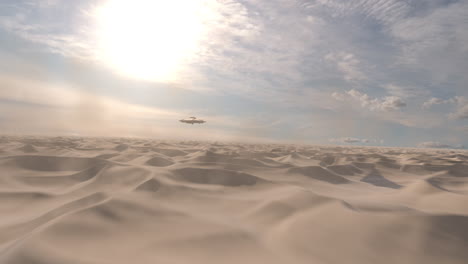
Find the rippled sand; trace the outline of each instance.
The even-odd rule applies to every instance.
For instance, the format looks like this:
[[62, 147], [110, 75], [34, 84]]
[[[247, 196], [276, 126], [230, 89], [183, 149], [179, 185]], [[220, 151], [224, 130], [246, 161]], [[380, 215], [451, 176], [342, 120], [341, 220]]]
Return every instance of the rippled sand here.
[[370, 263], [468, 263], [468, 153], [463, 151], [378, 148], [235, 144], [191, 142], [167, 142], [137, 139], [0, 137], [0, 264], [50, 264], [75, 263], [79, 264], [162, 263], [204, 264], [215, 263], [308, 263]]

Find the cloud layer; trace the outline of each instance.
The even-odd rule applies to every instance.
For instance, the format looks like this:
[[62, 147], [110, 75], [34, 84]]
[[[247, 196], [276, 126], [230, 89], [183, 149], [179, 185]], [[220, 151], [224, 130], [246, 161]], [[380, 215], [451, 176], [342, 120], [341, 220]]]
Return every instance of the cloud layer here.
[[444, 144], [440, 142], [434, 141], [429, 141], [427, 142], [423, 142], [418, 145], [418, 147], [427, 148], [447, 148], [458, 149], [462, 149], [465, 147], [462, 145], [455, 145]]
[[[47, 100], [36, 102], [41, 93], [50, 94], [50, 101], [70, 105], [74, 99], [74, 86], [82, 87], [92, 96], [136, 106], [156, 92], [146, 88], [182, 90], [163, 94], [170, 98], [175, 93], [193, 108], [187, 112], [200, 112], [217, 120], [236, 120], [228, 123], [246, 126], [244, 136], [258, 136], [260, 130], [286, 140], [296, 136], [315, 142], [322, 142], [341, 135], [326, 135], [330, 128], [344, 127], [343, 135], [361, 135], [367, 138], [381, 138], [382, 130], [389, 131], [384, 137], [386, 144], [413, 145], [420, 135], [443, 140], [445, 135], [455, 142], [466, 144], [466, 121], [468, 117], [468, 76], [465, 72], [468, 67], [468, 39], [466, 13], [468, 1], [426, 1], [368, 0], [266, 1], [250, 0], [240, 1], [192, 0], [203, 4], [199, 12], [204, 29], [197, 42], [197, 48], [178, 65], [177, 78], [170, 81], [149, 82], [138, 80], [127, 88], [129, 93], [114, 87], [124, 78], [117, 72], [101, 77], [99, 73], [113, 69], [99, 58], [95, 10], [107, 1], [19, 1], [7, 0], [0, 3], [0, 35], [7, 40], [0, 52], [3, 70], [13, 71], [9, 66], [10, 56], [44, 68], [63, 79], [64, 86], [54, 88], [42, 86], [19, 95], [11, 88], [3, 94], [5, 100], [47, 104]], [[66, 67], [59, 66], [71, 61], [84, 66], [79, 77], [71, 78], [63, 77]], [[181, 109], [165, 109], [159, 99], [151, 105], [139, 106], [169, 112], [186, 113]], [[223, 105], [232, 105], [230, 116], [216, 119], [217, 113], [227, 110]], [[16, 71], [27, 81], [28, 72], [20, 72], [25, 67], [17, 67]], [[273, 118], [259, 118], [254, 121], [242, 121], [253, 115]], [[71, 66], [69, 75], [78, 74]], [[230, 133], [227, 125], [219, 130]], [[150, 0], [137, 0], [134, 5]], [[184, 0], [179, 0], [182, 13]], [[139, 98], [134, 98], [136, 94], [144, 94]]]
[[329, 142], [338, 143], [363, 143], [367, 144], [367, 143], [375, 145], [376, 144], [383, 144], [384, 142], [384, 140], [370, 139], [363, 139], [351, 137], [344, 137], [340, 138], [333, 138], [329, 139]]
[[398, 110], [406, 106], [406, 102], [404, 102], [402, 98], [395, 96], [387, 96], [380, 98], [373, 98], [366, 94], [358, 91], [353, 89], [343, 93], [339, 93], [335, 92], [331, 95], [336, 99], [340, 101], [347, 101], [347, 99], [351, 99], [353, 101], [357, 103], [362, 107], [368, 109], [372, 111], [391, 111]]

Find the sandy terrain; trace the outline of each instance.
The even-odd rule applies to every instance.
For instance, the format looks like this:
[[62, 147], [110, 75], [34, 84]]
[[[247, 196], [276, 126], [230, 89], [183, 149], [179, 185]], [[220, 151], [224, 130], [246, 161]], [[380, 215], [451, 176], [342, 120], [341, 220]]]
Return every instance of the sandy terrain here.
[[378, 148], [231, 144], [188, 142], [165, 142], [152, 140], [9, 137], [0, 137], [0, 264], [82, 264], [159, 263], [163, 264], [258, 263], [305, 263], [309, 264], [332, 263], [468, 263], [468, 153], [463, 151]]

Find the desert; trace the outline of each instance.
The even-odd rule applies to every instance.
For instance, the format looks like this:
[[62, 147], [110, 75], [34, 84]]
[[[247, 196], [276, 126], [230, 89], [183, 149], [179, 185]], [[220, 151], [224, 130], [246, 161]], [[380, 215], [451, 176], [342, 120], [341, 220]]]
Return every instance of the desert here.
[[467, 263], [468, 250], [468, 152], [461, 150], [367, 147], [228, 143], [224, 142], [166, 141], [153, 139], [3, 136], [0, 142], [0, 263], [27, 264], [75, 263], [79, 264], [128, 263], [394, 263]]

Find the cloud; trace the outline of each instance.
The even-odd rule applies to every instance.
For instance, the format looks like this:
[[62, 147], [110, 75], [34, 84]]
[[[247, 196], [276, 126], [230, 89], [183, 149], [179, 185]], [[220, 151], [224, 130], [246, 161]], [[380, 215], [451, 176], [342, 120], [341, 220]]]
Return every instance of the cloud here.
[[[0, 16], [0, 27], [7, 31], [12, 33], [28, 41], [42, 45], [46, 51], [62, 55], [66, 57], [85, 60], [91, 60], [93, 57], [95, 44], [89, 41], [88, 37], [81, 33], [72, 32], [59, 27], [58, 25], [65, 27], [66, 23], [63, 21], [58, 21], [55, 23], [48, 21], [30, 21], [32, 9], [38, 10], [45, 10], [50, 9], [55, 6], [51, 4], [31, 1], [27, 6], [15, 5], [10, 16]], [[80, 32], [89, 32], [91, 29], [83, 27]]]
[[456, 130], [464, 133], [468, 134], [468, 125], [464, 125], [466, 126], [463, 126], [455, 128]]
[[392, 24], [406, 16], [410, 9], [408, 3], [396, 0], [389, 0], [385, 1], [375, 0], [357, 0], [353, 1], [339, 0], [319, 0], [314, 3], [310, 3], [306, 5], [306, 8], [313, 9], [318, 9], [322, 11], [327, 11], [333, 18], [352, 16], [358, 14], [366, 18], [372, 19], [385, 25]]
[[343, 52], [339, 52], [337, 53], [330, 53], [325, 56], [325, 60], [334, 64], [336, 64], [336, 66], [344, 75], [344, 79], [348, 81], [355, 81], [364, 80], [368, 78], [359, 70], [360, 61], [356, 58], [354, 54]]
[[[335, 127], [342, 126], [341, 121], [365, 120], [369, 127], [403, 125], [407, 135], [419, 135], [413, 129], [435, 127], [430, 133], [459, 126], [468, 116], [467, 103], [459, 98], [465, 97], [468, 78], [464, 71], [468, 66], [467, 1], [331, 0], [264, 1], [252, 0], [199, 0], [205, 2], [205, 9], [201, 10], [205, 28], [197, 50], [180, 68], [177, 81], [171, 87], [196, 90], [197, 98], [212, 98], [219, 95], [224, 98], [234, 95], [237, 101], [231, 112], [244, 107], [243, 98], [267, 115], [282, 113], [284, 120], [311, 120], [315, 128], [330, 122]], [[72, 75], [73, 67], [64, 67], [59, 71], [57, 61], [80, 63], [86, 68], [80, 76], [90, 84], [94, 78], [87, 78], [87, 71], [102, 70], [103, 63], [96, 59], [96, 33], [92, 9], [106, 1], [55, 1], [29, 0], [1, 2], [0, 7], [3, 11], [0, 23], [2, 37], [12, 38], [0, 52], [21, 56], [38, 64], [57, 76]], [[71, 84], [63, 87], [50, 86], [20, 91], [5, 87], [1, 96], [5, 100], [28, 102], [69, 109], [81, 103], [73, 97], [88, 98], [77, 90]], [[98, 91], [114, 96], [121, 96], [121, 103], [128, 99], [111, 88], [103, 88]], [[240, 116], [230, 118], [219, 117], [219, 122], [234, 119], [229, 123], [247, 126]], [[96, 102], [91, 109], [103, 109], [95, 105], [106, 105], [100, 96], [90, 96]], [[212, 113], [225, 110], [208, 105], [198, 107]], [[298, 121], [287, 124], [291, 130], [303, 123]], [[144, 118], [151, 117], [160, 120], [157, 114], [144, 114]], [[101, 81], [102, 86], [113, 87], [112, 82]], [[455, 136], [464, 137], [465, 131], [457, 130]], [[150, 101], [135, 97], [138, 93], [132, 93], [134, 101]], [[104, 107], [118, 112], [117, 116], [121, 117], [123, 110]], [[364, 135], [356, 131], [348, 131], [348, 135]], [[167, 83], [158, 83], [156, 89], [166, 87]], [[27, 41], [16, 41], [12, 35], [18, 36]], [[11, 43], [20, 44], [17, 48], [8, 47]], [[431, 99], [431, 95], [448, 97]], [[130, 89], [139, 90], [136, 86], [128, 85]], [[270, 130], [253, 127], [255, 131]], [[50, 98], [41, 96], [43, 90]], [[251, 111], [245, 107], [242, 112]]]
[[332, 93], [332, 97], [340, 101], [345, 101], [349, 98], [356, 102], [360, 104], [361, 107], [372, 111], [392, 111], [399, 110], [407, 105], [405, 101], [401, 98], [396, 96], [387, 96], [380, 98], [373, 98], [366, 94], [358, 91], [354, 89], [351, 89], [344, 94], [336, 92]]
[[[341, 139], [343, 141], [341, 142], [350, 143], [364, 142], [360, 139], [354, 138], [350, 138], [349, 137]], [[365, 142], [367, 142], [367, 139], [365, 139]]]
[[397, 124], [409, 128], [435, 128], [447, 121], [447, 116], [442, 113], [424, 111], [420, 111], [416, 106], [420, 98], [408, 98], [409, 102], [397, 96], [387, 95], [379, 97], [374, 97], [355, 89], [352, 89], [345, 92], [332, 92], [330, 98], [339, 102], [330, 103], [335, 106], [334, 111], [340, 115], [345, 116], [349, 119], [354, 120], [364, 118], [369, 124], [378, 123], [380, 127], [383, 124]]
[[450, 102], [449, 100], [444, 100], [439, 98], [433, 97], [423, 103], [422, 107], [425, 109], [427, 109], [433, 106], [434, 105], [444, 104]]
[[459, 107], [457, 111], [450, 116], [454, 117], [458, 119], [468, 119], [468, 105], [464, 105], [464, 106]]
[[467, 78], [464, 70], [467, 66], [467, 60], [468, 48], [466, 44], [468, 41], [468, 35], [465, 30], [468, 26], [468, 22], [466, 19], [466, 11], [468, 7], [468, 1], [426, 1], [427, 5], [419, 3], [420, 8], [418, 10], [418, 1], [414, 1], [416, 6], [413, 11], [416, 15], [406, 17], [392, 24], [389, 28], [389, 33], [393, 36], [395, 44], [400, 51], [398, 58], [398, 64], [402, 66], [418, 70], [420, 72], [426, 72], [428, 80], [437, 83], [449, 82], [456, 86], [466, 84]]
[[334, 92], [330, 95], [336, 100], [340, 101], [344, 101], [348, 98], [347, 97], [345, 93]]
[[330, 138], [329, 140], [330, 142], [339, 143], [378, 143], [382, 144], [384, 142], [383, 140], [379, 140], [373, 139], [374, 140], [368, 139], [363, 139], [351, 137], [343, 137], [341, 138]]
[[[115, 65], [110, 65], [109, 59], [105, 55], [108, 51], [102, 49], [100, 26], [98, 14], [100, 5], [107, 2], [103, 0], [97, 3], [81, 2], [67, 2], [47, 1], [33, 0], [27, 3], [17, 3], [9, 5], [10, 12], [6, 15], [0, 17], [0, 27], [7, 31], [33, 43], [39, 44], [35, 48], [39, 50], [59, 54], [67, 58], [77, 59], [85, 63], [90, 63], [113, 69]], [[178, 65], [177, 80], [163, 80], [171, 83], [183, 85], [185, 89], [207, 90], [206, 77], [205, 72], [199, 70], [208, 68], [213, 69], [220, 73], [237, 68], [235, 64], [244, 57], [239, 55], [235, 61], [225, 54], [230, 53], [241, 53], [239, 49], [239, 41], [247, 42], [250, 37], [258, 32], [261, 23], [253, 20], [249, 15], [247, 8], [239, 2], [230, 0], [225, 1], [206, 0], [197, 2], [199, 9], [195, 10], [203, 28], [198, 39], [198, 48], [180, 64]], [[54, 14], [56, 8], [64, 8], [78, 11], [64, 17]], [[129, 6], [147, 3], [152, 1], [144, 0], [139, 0]], [[140, 26], [145, 28], [136, 28], [132, 30], [146, 30], [150, 27], [142, 22]], [[159, 60], [147, 54], [148, 63]], [[157, 34], [161, 32], [147, 32], [148, 35]], [[180, 0], [181, 10], [185, 0]], [[117, 69], [116, 73], [121, 74]]]
[[458, 119], [468, 119], [468, 98], [460, 96], [457, 96], [452, 99], [456, 102], [456, 108], [455, 112], [450, 114], [450, 117]]
[[458, 149], [462, 149], [465, 147], [462, 145], [454, 145], [456, 146], [441, 143], [436, 141], [429, 141], [427, 142], [423, 142], [419, 144], [418, 143], [418, 147], [425, 148], [451, 148]]
[[425, 96], [428, 92], [421, 88], [404, 86], [392, 84], [389, 84], [384, 86], [385, 89], [390, 95], [402, 98], [408, 98], [406, 99], [418, 97]]
[[449, 117], [455, 119], [468, 119], [468, 98], [467, 98], [463, 96], [455, 96], [455, 97], [444, 100], [440, 98], [433, 97], [423, 103], [422, 108], [426, 109], [430, 108], [435, 105], [446, 104], [450, 104], [454, 106], [455, 107], [455, 111], [449, 114]]

